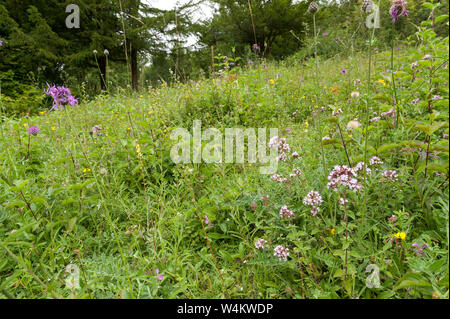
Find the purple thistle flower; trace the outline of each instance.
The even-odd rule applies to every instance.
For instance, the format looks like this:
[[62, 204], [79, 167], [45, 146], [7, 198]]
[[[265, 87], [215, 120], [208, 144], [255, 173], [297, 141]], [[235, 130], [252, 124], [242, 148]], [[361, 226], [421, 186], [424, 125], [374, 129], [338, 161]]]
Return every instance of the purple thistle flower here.
[[37, 136], [40, 132], [40, 131], [39, 127], [35, 126], [31, 126], [30, 128], [29, 126], [28, 132], [30, 135]]
[[63, 109], [65, 104], [69, 104], [70, 106], [74, 106], [78, 104], [78, 100], [74, 97], [71, 94], [71, 90], [63, 86], [59, 86], [57, 88], [55, 85], [51, 86], [47, 83], [48, 89], [44, 91], [46, 95], [51, 96], [53, 99], [53, 107], [50, 109], [53, 110]]
[[259, 45], [256, 43], [254, 45], [253, 43], [252, 49], [255, 51], [259, 51], [260, 49]]
[[347, 74], [347, 70], [344, 68], [339, 72], [342, 74]]
[[392, 3], [392, 5], [390, 9], [390, 14], [392, 17], [392, 22], [394, 23], [402, 16], [407, 16], [409, 12], [408, 11], [406, 8], [407, 1], [403, 0], [393, 0]]

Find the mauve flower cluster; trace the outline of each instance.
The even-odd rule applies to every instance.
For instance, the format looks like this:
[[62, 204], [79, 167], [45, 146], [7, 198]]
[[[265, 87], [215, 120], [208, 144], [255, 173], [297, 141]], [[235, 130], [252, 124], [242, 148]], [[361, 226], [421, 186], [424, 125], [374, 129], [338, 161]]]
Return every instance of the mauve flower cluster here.
[[274, 136], [269, 140], [268, 147], [271, 148], [277, 148], [280, 153], [280, 154], [277, 158], [278, 161], [283, 161], [284, 163], [287, 159], [287, 155], [290, 151], [290, 147], [288, 143], [287, 142], [286, 138], [279, 138], [278, 136]]
[[45, 94], [52, 97], [53, 99], [53, 106], [50, 110], [59, 109], [63, 109], [65, 105], [69, 105], [73, 107], [74, 106], [78, 104], [78, 100], [74, 97], [71, 94], [71, 93], [70, 89], [63, 86], [58, 86], [56, 87], [55, 85], [51, 86], [47, 84], [48, 88], [45, 92]]
[[279, 245], [274, 248], [274, 256], [278, 257], [280, 260], [281, 261], [286, 261], [288, 256], [289, 256], [289, 248], [284, 248], [283, 246]]
[[427, 244], [425, 244], [422, 246], [421, 246], [416, 242], [411, 245], [416, 248], [413, 249], [413, 250], [416, 255], [417, 256], [422, 258], [425, 253], [425, 251], [424, 250], [429, 248]]
[[314, 217], [315, 217], [320, 210], [319, 206], [321, 205], [323, 201], [321, 196], [318, 192], [314, 191], [310, 191], [303, 200], [303, 203], [306, 205], [311, 206], [311, 212]]
[[342, 166], [336, 165], [329, 175], [328, 178], [329, 183], [327, 185], [328, 188], [335, 190], [337, 190], [338, 186], [343, 185], [341, 186], [347, 187], [351, 190], [355, 192], [362, 189], [362, 185], [358, 182], [357, 178], [357, 174], [355, 169], [349, 168], [346, 165]]
[[387, 170], [382, 173], [382, 176], [391, 181], [396, 181], [398, 179], [398, 175], [396, 171], [394, 170]]
[[371, 164], [369, 165], [382, 165], [383, 163], [383, 162], [379, 157], [375, 156], [371, 158], [369, 163]]
[[258, 239], [255, 243], [256, 250], [257, 249], [263, 249], [265, 248], [265, 244], [268, 242], [264, 239]]
[[295, 214], [290, 210], [288, 208], [285, 204], [280, 210], [280, 217], [283, 218], [288, 218], [295, 217]]
[[396, 113], [396, 110], [394, 109], [392, 109], [386, 112], [381, 113], [380, 116], [383, 117], [389, 117], [387, 116], [395, 117]]
[[371, 169], [364, 164], [366, 163], [362, 162], [360, 162], [354, 167], [354, 171], [357, 172], [361, 171], [365, 169], [366, 169], [366, 173], [369, 174], [371, 173]]

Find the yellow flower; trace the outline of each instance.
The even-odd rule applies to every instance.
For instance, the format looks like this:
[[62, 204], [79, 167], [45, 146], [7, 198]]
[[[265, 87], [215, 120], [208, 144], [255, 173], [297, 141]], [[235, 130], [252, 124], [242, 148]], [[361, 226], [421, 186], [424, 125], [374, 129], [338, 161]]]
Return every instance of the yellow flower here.
[[29, 125], [26, 123], [24, 123], [23, 126], [26, 127]]
[[276, 82], [272, 79], [269, 80], [270, 84], [274, 84]]
[[335, 229], [334, 228], [330, 230], [331, 235], [335, 235]]
[[352, 138], [354, 136], [351, 134], [347, 136], [350, 138]]
[[305, 127], [309, 127], [309, 125], [308, 121], [305, 121]]
[[394, 237], [397, 239], [405, 240], [406, 236], [406, 233], [402, 232], [397, 232], [399, 233], [394, 234]]
[[143, 95], [140, 95], [140, 98], [143, 98]]
[[386, 84], [384, 80], [383, 79], [379, 79], [378, 82], [382, 84], [384, 86], [386, 86]]
[[45, 113], [45, 111], [41, 111], [40, 113], [39, 111], [39, 115], [44, 115]]
[[51, 130], [54, 131], [57, 129], [55, 127], [51, 127]]

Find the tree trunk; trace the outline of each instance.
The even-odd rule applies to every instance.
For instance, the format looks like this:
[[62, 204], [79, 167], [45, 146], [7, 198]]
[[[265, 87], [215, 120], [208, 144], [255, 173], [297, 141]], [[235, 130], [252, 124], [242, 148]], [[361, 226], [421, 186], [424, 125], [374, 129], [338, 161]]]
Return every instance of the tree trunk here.
[[98, 63], [100, 71], [100, 82], [102, 92], [107, 90], [106, 81], [106, 57], [104, 56], [99, 56], [98, 59]]
[[131, 59], [130, 64], [131, 62], [132, 88], [136, 91], [138, 91], [138, 75], [139, 77], [138, 70], [137, 52], [133, 47], [131, 43], [130, 45], [130, 57]]

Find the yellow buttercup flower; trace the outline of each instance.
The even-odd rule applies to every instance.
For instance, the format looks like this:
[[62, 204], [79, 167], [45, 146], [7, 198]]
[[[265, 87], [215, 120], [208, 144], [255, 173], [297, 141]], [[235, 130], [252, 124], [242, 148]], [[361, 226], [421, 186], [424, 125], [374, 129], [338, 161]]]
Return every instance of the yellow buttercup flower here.
[[397, 239], [405, 240], [406, 236], [406, 233], [402, 232], [397, 232], [399, 233], [394, 234], [394, 237]]
[[274, 84], [276, 82], [272, 79], [269, 80], [270, 84]]
[[386, 84], [384, 80], [383, 79], [379, 79], [378, 82], [382, 84], [384, 86], [386, 86]]
[[335, 229], [334, 228], [330, 230], [331, 235], [335, 235]]

